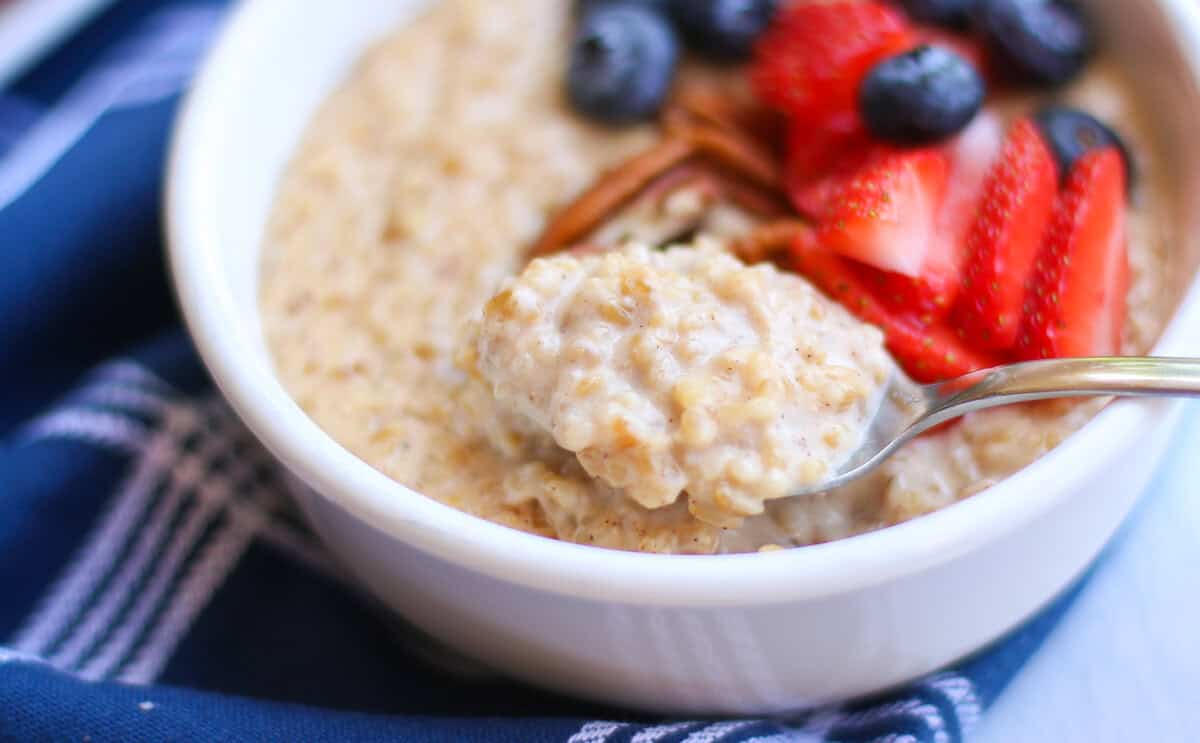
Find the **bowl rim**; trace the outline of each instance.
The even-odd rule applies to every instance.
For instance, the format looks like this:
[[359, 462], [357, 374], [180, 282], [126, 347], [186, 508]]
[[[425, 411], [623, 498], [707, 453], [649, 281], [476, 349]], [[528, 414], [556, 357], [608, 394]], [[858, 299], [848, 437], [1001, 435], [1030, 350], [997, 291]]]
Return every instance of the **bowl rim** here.
[[[164, 203], [170, 275], [190, 334], [215, 383], [256, 437], [308, 485], [371, 527], [420, 550], [467, 569], [530, 588], [594, 601], [699, 607], [791, 602], [849, 593], [922, 572], [982, 548], [1031, 521], [1079, 492], [1089, 473], [1088, 463], [1119, 457], [1145, 427], [1181, 409], [1175, 402], [1120, 401], [1113, 403], [1047, 455], [981, 493], [911, 521], [832, 542], [775, 552], [722, 555], [659, 555], [603, 549], [541, 537], [484, 520], [417, 493], [371, 467], [337, 443], [298, 407], [275, 377], [266, 380], [240, 362], [246, 347], [229, 329], [246, 325], [212, 250], [212, 215], [202, 194], [213, 185], [211, 168], [203, 168], [206, 132], [217, 123], [222, 81], [237, 69], [233, 63], [258, 2], [239, 2], [181, 106], [171, 138]], [[1195, 80], [1200, 82], [1200, 7], [1189, 0], [1160, 0]], [[1177, 353], [1200, 328], [1200, 276], [1192, 280], [1153, 353]]]

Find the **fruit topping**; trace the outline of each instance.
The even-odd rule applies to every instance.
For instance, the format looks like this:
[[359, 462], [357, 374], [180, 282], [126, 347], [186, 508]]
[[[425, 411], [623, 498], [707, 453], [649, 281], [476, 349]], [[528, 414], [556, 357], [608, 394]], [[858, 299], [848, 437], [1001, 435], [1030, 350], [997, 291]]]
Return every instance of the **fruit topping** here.
[[824, 214], [830, 200], [842, 183], [851, 178], [872, 159], [886, 150], [885, 146], [872, 142], [866, 132], [861, 130], [846, 132], [827, 126], [813, 126], [807, 122], [796, 122], [789, 126], [784, 179], [789, 198], [799, 213], [814, 219], [820, 219]]
[[955, 378], [971, 372], [994, 367], [1004, 362], [1001, 358], [965, 344], [950, 326], [938, 323], [927, 324], [912, 316], [886, 317], [883, 326], [886, 346], [896, 360], [912, 379], [921, 383], [933, 383]]
[[948, 137], [964, 129], [980, 110], [986, 93], [986, 87], [980, 73], [973, 64], [946, 46], [922, 45], [908, 52], [886, 59], [874, 67], [863, 82], [860, 92], [860, 105], [863, 118], [870, 132], [879, 139], [905, 145], [928, 144]]
[[1129, 281], [1126, 239], [1125, 168], [1118, 148], [1091, 151], [1077, 162], [1059, 199], [1048, 235], [1037, 259], [1033, 284], [1027, 298], [1026, 315], [1018, 347], [1019, 356], [1029, 359], [1119, 354]]
[[991, 82], [995, 76], [986, 47], [974, 36], [934, 27], [922, 27], [918, 29], [916, 43], [944, 47], [956, 53], [969, 62], [979, 73], [985, 82]]
[[679, 56], [679, 44], [673, 29], [663, 16], [641, 4], [614, 2], [590, 8], [581, 18], [571, 45], [568, 78], [568, 96], [577, 110], [597, 120], [612, 123], [626, 123], [650, 118], [661, 108], [673, 79]]
[[999, 155], [1004, 137], [1000, 122], [989, 113], [980, 116], [962, 133], [946, 144], [943, 149], [949, 159], [949, 175], [945, 194], [937, 215], [932, 241], [917, 277], [861, 266], [860, 274], [876, 296], [889, 308], [914, 314], [925, 322], [941, 319], [950, 311], [960, 291], [967, 235], [974, 223], [986, 176]]
[[1080, 70], [1091, 52], [1092, 42], [1090, 31], [1081, 9], [1071, 0], [980, 0], [973, 14], [976, 25], [1003, 66], [1019, 79], [1037, 84], [1058, 85], [1072, 79]]
[[1126, 169], [1128, 178], [1132, 179], [1134, 172], [1130, 151], [1122, 139], [1110, 128], [1092, 116], [1080, 110], [1062, 106], [1049, 106], [1038, 111], [1034, 118], [1046, 139], [1059, 164], [1064, 179], [1069, 175], [1077, 161], [1087, 153], [1097, 149], [1116, 147], [1121, 153]]
[[946, 144], [944, 148], [950, 158], [951, 168], [947, 190], [938, 219], [932, 255], [946, 257], [945, 262], [953, 265], [956, 277], [960, 275], [965, 255], [968, 235], [975, 223], [982, 199], [987, 176], [1000, 157], [1005, 139], [1003, 126], [996, 116], [984, 112], [975, 119], [969, 127]]
[[893, 310], [910, 313], [924, 323], [930, 323], [945, 316], [959, 291], [960, 283], [957, 266], [952, 263], [940, 261], [927, 267], [918, 278], [882, 271], [869, 266], [861, 266], [860, 275], [876, 297], [885, 305]]
[[830, 201], [819, 229], [821, 244], [838, 253], [883, 270], [919, 279], [935, 242], [935, 230], [946, 187], [949, 164], [945, 153], [937, 149], [920, 149], [886, 154], [869, 164], [837, 188]]
[[[887, 153], [897, 152], [896, 148], [872, 138], [865, 130], [844, 131], [832, 126], [814, 126], [807, 122], [795, 122], [788, 129], [786, 162], [784, 179], [789, 198], [799, 213], [817, 220], [823, 218], [830, 199], [845, 182], [853, 177], [867, 164]], [[976, 206], [984, 177], [999, 153], [1004, 133], [995, 115], [984, 113], [977, 116], [966, 129], [946, 142], [945, 149], [951, 161], [952, 169], [945, 202], [936, 237], [961, 246]]]
[[669, 0], [673, 19], [691, 50], [706, 58], [723, 62], [739, 61], [749, 58], [755, 42], [769, 25], [778, 5], [778, 0]]
[[987, 177], [977, 216], [966, 240], [967, 259], [963, 274], [963, 288], [955, 314], [956, 324], [965, 339], [978, 347], [999, 350], [1011, 348], [1017, 339], [1028, 280], [1052, 214], [1058, 187], [1057, 167], [1050, 151], [1033, 122], [1025, 118], [1016, 123], [1009, 134], [1000, 157]]
[[913, 380], [924, 383], [940, 381], [997, 365], [998, 359], [990, 354], [966, 347], [949, 327], [942, 324], [925, 322], [915, 313], [896, 312], [880, 302], [860, 275], [854, 263], [826, 249], [812, 230], [801, 228], [795, 231], [791, 248], [794, 268], [829, 296], [840, 303], [863, 321], [878, 326], [884, 333], [886, 346], [897, 362]]
[[956, 29], [962, 30], [968, 27], [970, 20], [970, 13], [978, 0], [900, 0], [900, 4], [913, 20], [924, 23], [929, 23]]
[[821, 3], [795, 3], [782, 7], [771, 26], [756, 45], [754, 65], [750, 75], [761, 101], [798, 120], [824, 125], [831, 121], [848, 122], [851, 127], [857, 116], [857, 101], [860, 84], [872, 67], [882, 59], [903, 51], [911, 45], [912, 30], [902, 13], [882, 3], [863, 0], [835, 0]]
[[[577, 27], [569, 78], [570, 97], [580, 111], [608, 122], [636, 121], [659, 113], [660, 142], [607, 172], [549, 221], [530, 251], [531, 257], [562, 249], [599, 250], [643, 209], [656, 209], [682, 190], [702, 201], [699, 210], [732, 206], [746, 231], [729, 248], [746, 263], [773, 261], [803, 275], [858, 317], [883, 329], [888, 349], [906, 372], [921, 383], [943, 380], [1015, 359], [1117, 353], [1120, 345], [1130, 273], [1126, 254], [1124, 190], [1133, 173], [1131, 153], [1115, 131], [1085, 112], [1053, 104], [1003, 130], [1002, 116], [983, 110], [989, 82], [1005, 78], [1045, 85], [1063, 84], [1079, 71], [1091, 50], [1090, 29], [1074, 0], [593, 0], [575, 0]], [[667, 99], [680, 54], [676, 31], [692, 50], [717, 62], [751, 57], [749, 90], [685, 79]], [[674, 227], [699, 230], [694, 220]]]

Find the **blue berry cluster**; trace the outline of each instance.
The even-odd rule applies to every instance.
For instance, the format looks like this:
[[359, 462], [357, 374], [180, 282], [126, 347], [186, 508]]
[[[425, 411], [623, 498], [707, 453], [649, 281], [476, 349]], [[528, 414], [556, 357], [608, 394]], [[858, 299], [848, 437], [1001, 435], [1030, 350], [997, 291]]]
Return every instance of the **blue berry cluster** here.
[[576, 28], [571, 47], [568, 77], [568, 94], [575, 108], [594, 119], [616, 125], [648, 119], [658, 112], [673, 80], [683, 46], [702, 57], [717, 62], [734, 62], [748, 59], [758, 36], [767, 28], [776, 9], [777, 0], [575, 0]]

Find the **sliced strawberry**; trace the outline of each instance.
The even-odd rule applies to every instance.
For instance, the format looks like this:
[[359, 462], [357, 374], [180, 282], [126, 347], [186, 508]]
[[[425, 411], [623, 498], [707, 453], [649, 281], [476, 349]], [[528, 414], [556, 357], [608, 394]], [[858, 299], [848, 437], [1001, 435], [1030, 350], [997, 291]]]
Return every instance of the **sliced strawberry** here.
[[1120, 352], [1129, 280], [1126, 235], [1126, 173], [1119, 150], [1113, 148], [1091, 152], [1076, 163], [1056, 207], [1051, 227], [1037, 260], [1017, 353], [1025, 359], [1114, 355]]
[[869, 0], [834, 0], [820, 3], [802, 2], [788, 4], [778, 12], [769, 29], [756, 45], [755, 60], [751, 73], [755, 90], [762, 101], [797, 120], [824, 122], [835, 116], [852, 117], [857, 115], [857, 97], [859, 85], [876, 62], [911, 45], [912, 29], [903, 14], [886, 4]]
[[877, 300], [858, 274], [854, 263], [827, 249], [820, 242], [815, 230], [806, 230], [795, 239], [791, 246], [792, 268], [799, 274], [807, 278], [828, 296], [837, 301], [862, 320], [881, 327], [890, 315]]
[[966, 240], [967, 260], [963, 274], [963, 289], [955, 311], [955, 322], [964, 338], [981, 349], [1006, 350], [1015, 344], [1020, 326], [1022, 308], [1031, 271], [1053, 212], [1058, 180], [1057, 164], [1033, 121], [1023, 118], [1010, 130], [999, 160], [993, 167], [985, 183], [979, 213]]
[[864, 129], [852, 127], [849, 131], [838, 130], [822, 122], [798, 121], [790, 124], [787, 130], [786, 175], [790, 185], [812, 181], [825, 176], [834, 171], [843, 161], [848, 154], [866, 149], [868, 140]]
[[947, 265], [953, 264], [956, 272], [961, 270], [968, 235], [978, 215], [988, 174], [1001, 155], [1005, 138], [1002, 124], [996, 115], [981, 111], [967, 128], [946, 145], [951, 164], [950, 176], [945, 199], [939, 216], [936, 239], [938, 243], [932, 254], [941, 258]]
[[867, 265], [858, 265], [859, 275], [875, 296], [889, 309], [895, 312], [909, 313], [927, 324], [944, 318], [958, 293], [961, 282], [956, 268], [950, 271], [928, 271], [918, 278], [883, 271]]
[[884, 333], [887, 347], [900, 366], [915, 380], [923, 383], [940, 381], [996, 365], [998, 360], [985, 352], [980, 352], [964, 345], [949, 328], [941, 324], [924, 322], [914, 314], [892, 312], [877, 299], [859, 274], [854, 263], [820, 245], [815, 232], [809, 231], [799, 236], [792, 245], [793, 268], [810, 280], [827, 295], [840, 303], [863, 321], [878, 326]]
[[822, 244], [838, 253], [889, 272], [919, 278], [934, 245], [938, 218], [946, 189], [949, 166], [946, 154], [939, 149], [920, 149], [893, 153], [873, 161], [838, 188], [831, 199], [821, 224], [819, 238]]
[[987, 173], [998, 157], [1003, 143], [1003, 130], [997, 118], [989, 113], [980, 113], [970, 126], [944, 146], [950, 158], [950, 174], [945, 197], [940, 210], [931, 247], [918, 278], [863, 267], [866, 277], [874, 283], [876, 295], [893, 310], [913, 312], [927, 321], [939, 319], [949, 313], [961, 290], [961, 274], [965, 259], [967, 234], [974, 222]]
[[886, 146], [872, 141], [863, 127], [840, 125], [830, 122], [815, 126], [801, 120], [790, 125], [788, 131], [787, 161], [785, 167], [785, 183], [791, 202], [800, 213], [814, 219], [820, 219], [832, 197], [841, 184], [885, 150]]
[[801, 215], [814, 219], [820, 219], [824, 214], [833, 195], [846, 177], [840, 173], [821, 176], [805, 181], [788, 177], [787, 189], [790, 202]]
[[925, 325], [914, 318], [901, 317], [883, 328], [888, 350], [911, 378], [920, 383], [933, 383], [955, 378], [971, 372], [996, 366], [1001, 362], [998, 358], [969, 347], [962, 342], [951, 328], [942, 324]]
[[[894, 311], [913, 313], [929, 322], [947, 315], [959, 294], [967, 234], [974, 222], [987, 173], [998, 158], [1004, 141], [1003, 129], [997, 117], [985, 112], [977, 116], [968, 128], [943, 146], [950, 164], [946, 193], [939, 211], [931, 245], [917, 278], [862, 265], [859, 271], [860, 276], [883, 303]], [[834, 195], [866, 166], [898, 151], [884, 144], [873, 142], [865, 132], [835, 134], [825, 129], [811, 132], [801, 127], [792, 127], [790, 152], [795, 153], [789, 166], [788, 189], [793, 204], [802, 214], [820, 220]]]

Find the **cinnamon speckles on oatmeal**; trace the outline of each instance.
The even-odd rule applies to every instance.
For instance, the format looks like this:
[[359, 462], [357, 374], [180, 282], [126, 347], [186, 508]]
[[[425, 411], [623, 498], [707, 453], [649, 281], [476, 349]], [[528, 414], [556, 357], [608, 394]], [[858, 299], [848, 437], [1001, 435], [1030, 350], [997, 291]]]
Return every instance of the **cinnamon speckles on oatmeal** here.
[[857, 445], [893, 367], [878, 330], [860, 323], [801, 279], [767, 264], [748, 268], [715, 243], [704, 241], [659, 252], [637, 244], [605, 254], [579, 257], [564, 255], [534, 261], [487, 303], [466, 340], [462, 361], [491, 387], [498, 403], [550, 435], [559, 447], [574, 454], [585, 471], [647, 509], [658, 509], [686, 496], [690, 512], [704, 522], [729, 527], [763, 511], [764, 502], [822, 482]]

